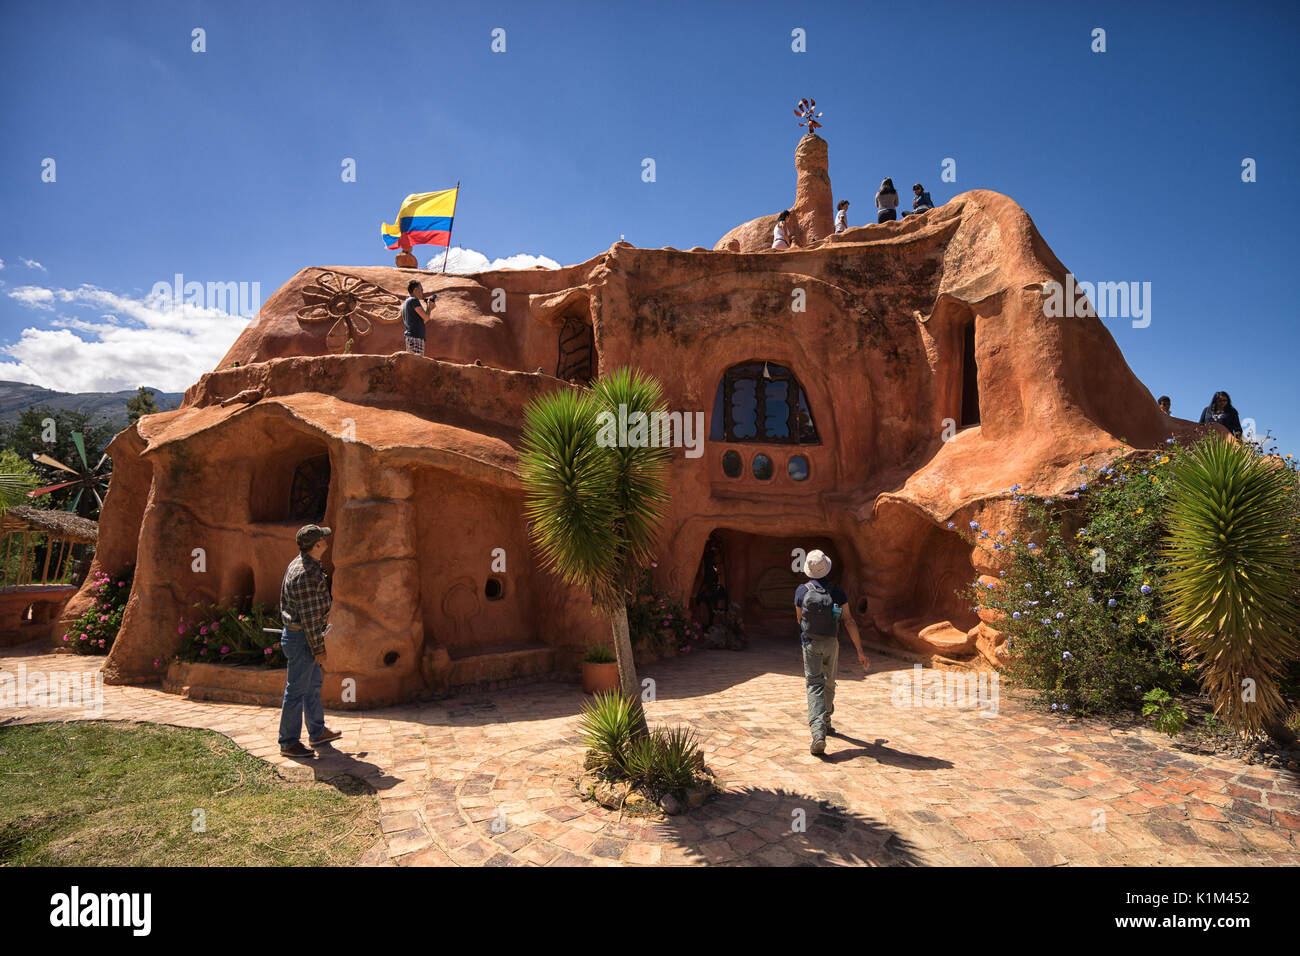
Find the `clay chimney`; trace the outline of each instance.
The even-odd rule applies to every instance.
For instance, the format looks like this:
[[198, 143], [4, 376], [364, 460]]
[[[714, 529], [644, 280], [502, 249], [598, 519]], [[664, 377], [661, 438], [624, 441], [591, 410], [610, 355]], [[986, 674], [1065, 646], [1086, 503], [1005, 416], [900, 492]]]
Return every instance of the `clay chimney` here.
[[826, 141], [812, 132], [801, 137], [795, 153], [796, 178], [796, 200], [791, 210], [796, 241], [802, 246], [829, 237], [834, 231], [833, 199], [828, 170], [828, 147]]

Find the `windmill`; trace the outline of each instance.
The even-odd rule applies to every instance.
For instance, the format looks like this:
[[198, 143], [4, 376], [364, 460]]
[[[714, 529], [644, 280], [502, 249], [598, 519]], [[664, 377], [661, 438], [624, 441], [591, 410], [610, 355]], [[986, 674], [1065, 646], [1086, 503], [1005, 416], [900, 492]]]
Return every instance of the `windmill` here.
[[794, 109], [795, 115], [802, 119], [798, 124], [801, 128], [806, 126], [809, 134], [813, 134], [817, 128], [824, 126], [816, 120], [824, 114], [820, 111], [814, 112], [816, 101], [808, 98], [802, 98]]
[[27, 493], [33, 498], [43, 494], [66, 488], [77, 487], [77, 492], [67, 509], [75, 513], [82, 496], [87, 488], [91, 491], [98, 504], [96, 511], [102, 508], [103, 500], [99, 490], [101, 486], [106, 490], [111, 472], [101, 473], [100, 470], [109, 456], [105, 453], [93, 469], [89, 466], [82, 433], [74, 432], [72, 438], [80, 457], [82, 467], [78, 469], [66, 465], [43, 453], [33, 453], [32, 458], [38, 463], [75, 475], [75, 479], [35, 489]]

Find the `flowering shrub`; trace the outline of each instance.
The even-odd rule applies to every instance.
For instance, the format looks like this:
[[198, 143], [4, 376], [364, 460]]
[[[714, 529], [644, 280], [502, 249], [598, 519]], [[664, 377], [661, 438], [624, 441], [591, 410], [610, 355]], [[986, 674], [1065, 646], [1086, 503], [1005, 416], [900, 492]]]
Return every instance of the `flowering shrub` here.
[[[235, 607], [208, 606], [196, 604], [194, 618], [182, 618], [177, 625], [179, 646], [172, 661], [230, 664], [262, 664], [269, 667], [285, 667], [286, 660], [280, 647], [278, 634], [263, 632], [263, 627], [281, 627], [281, 622], [277, 614], [256, 602], [248, 612]], [[162, 668], [167, 661], [159, 657], [154, 663], [156, 668]]]
[[111, 649], [121, 626], [123, 614], [131, 591], [134, 568], [129, 562], [124, 570], [115, 575], [110, 575], [102, 571], [96, 573], [93, 578], [95, 599], [93, 606], [75, 620], [62, 637], [61, 645], [82, 654], [107, 654]]
[[992, 531], [973, 525], [962, 537], [1003, 559], [1000, 586], [974, 584], [963, 592], [977, 608], [994, 609], [1004, 615], [994, 626], [1008, 633], [1006, 677], [1037, 692], [1040, 702], [1055, 711], [1088, 713], [1139, 709], [1146, 693], [1156, 686], [1171, 691], [1195, 689], [1190, 668], [1162, 628], [1160, 555], [1162, 506], [1170, 463], [1179, 452], [1172, 444], [1166, 453], [1136, 453], [1096, 470], [1080, 467], [1078, 489], [1055, 499], [1036, 499], [1012, 487], [1013, 502], [1025, 512], [1018, 532]]
[[[650, 569], [646, 569], [640, 578], [636, 596], [627, 608], [630, 637], [633, 647], [651, 647], [661, 651], [689, 652], [702, 640], [702, 632], [698, 623], [691, 619], [683, 605], [671, 595], [655, 586]], [[652, 562], [651, 568], [658, 566]]]

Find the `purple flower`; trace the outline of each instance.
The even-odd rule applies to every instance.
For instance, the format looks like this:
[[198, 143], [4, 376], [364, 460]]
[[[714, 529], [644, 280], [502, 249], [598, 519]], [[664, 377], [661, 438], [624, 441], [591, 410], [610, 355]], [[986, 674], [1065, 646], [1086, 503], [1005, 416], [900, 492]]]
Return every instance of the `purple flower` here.
[[952, 529], [954, 526], [954, 522], [950, 521], [946, 524], [948, 529]]
[[1017, 619], [1017, 620], [1021, 618], [1021, 612], [1017, 611], [1016, 611], [1012, 614], [1013, 619]]
[[1065, 618], [1063, 612], [1058, 612], [1054, 617], [1058, 620]]
[[1113, 597], [1107, 601], [1108, 606], [1112, 607], [1116, 606], [1117, 602]]
[[1035, 550], [1036, 548], [1036, 544], [1032, 542], [1027, 543], [1027, 548], [1031, 550]]
[[1088, 486], [1087, 487], [1087, 483], [1082, 483], [1079, 487], [1079, 491], [1086, 491]]
[[1145, 595], [1151, 593], [1152, 589], [1149, 585], [1145, 584], [1140, 587], [1141, 593]]
[[970, 521], [969, 525], [972, 530], [978, 530], [980, 527], [979, 523], [975, 521]]
[[1051, 709], [1054, 711], [1058, 709], [1058, 704], [1054, 703], [1051, 704]]

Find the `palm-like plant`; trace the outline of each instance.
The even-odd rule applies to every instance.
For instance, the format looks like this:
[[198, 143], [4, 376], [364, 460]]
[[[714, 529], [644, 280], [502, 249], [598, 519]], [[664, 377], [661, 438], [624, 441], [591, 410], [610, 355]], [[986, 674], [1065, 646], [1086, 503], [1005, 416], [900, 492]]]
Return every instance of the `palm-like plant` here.
[[0, 515], [15, 506], [25, 503], [27, 499], [27, 492], [33, 489], [37, 483], [29, 476], [17, 473], [0, 474]]
[[1174, 465], [1166, 503], [1168, 528], [1163, 553], [1168, 579], [1168, 621], [1186, 652], [1199, 664], [1202, 686], [1216, 704], [1216, 712], [1233, 728], [1244, 733], [1267, 732], [1283, 740], [1295, 740], [1284, 724], [1286, 705], [1278, 689], [1278, 676], [1297, 653], [1300, 628], [1300, 531], [1296, 524], [1296, 476], [1276, 459], [1267, 457], [1241, 443], [1214, 435], [1200, 442]]
[[605, 442], [610, 418], [634, 422], [637, 412], [649, 416], [665, 410], [662, 389], [656, 379], [637, 371], [622, 367], [587, 389], [563, 389], [535, 400], [526, 410], [521, 462], [530, 532], [547, 566], [567, 582], [583, 586], [590, 592], [594, 606], [610, 618], [622, 694], [635, 702], [639, 729], [646, 731], [627, 622], [627, 603], [639, 574], [652, 558], [654, 539], [668, 499], [665, 474], [669, 448]]

